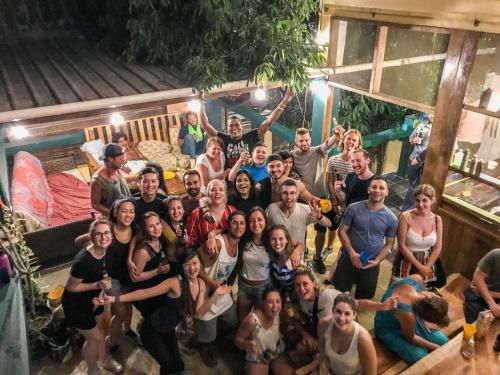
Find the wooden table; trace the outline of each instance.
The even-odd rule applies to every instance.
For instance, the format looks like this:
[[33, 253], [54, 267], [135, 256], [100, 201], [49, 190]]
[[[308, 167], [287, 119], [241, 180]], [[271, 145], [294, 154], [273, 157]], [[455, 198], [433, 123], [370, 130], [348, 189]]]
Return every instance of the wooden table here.
[[450, 374], [492, 375], [496, 374], [500, 374], [500, 353], [494, 352], [493, 347], [496, 337], [500, 332], [500, 320], [496, 319], [489, 330], [487, 336], [481, 339], [475, 339], [475, 356], [471, 359], [467, 359], [463, 357], [460, 350], [463, 334], [462, 332], [456, 336], [446, 344], [431, 353], [407, 369], [402, 374], [409, 375], [413, 374], [416, 375], [427, 374], [431, 375]]

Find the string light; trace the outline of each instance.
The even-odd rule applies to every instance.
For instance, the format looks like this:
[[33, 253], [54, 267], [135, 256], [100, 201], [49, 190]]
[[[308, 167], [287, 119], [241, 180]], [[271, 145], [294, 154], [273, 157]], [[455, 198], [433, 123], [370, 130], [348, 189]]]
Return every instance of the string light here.
[[201, 108], [201, 104], [199, 100], [192, 100], [188, 103], [188, 107], [189, 111], [198, 112], [199, 112]]
[[9, 136], [10, 136], [16, 139], [21, 139], [27, 137], [29, 134], [26, 128], [25, 127], [20, 125], [21, 126], [15, 126], [8, 129]]
[[124, 121], [123, 116], [117, 113], [113, 113], [111, 117], [111, 124], [115, 126], [116, 127], [120, 126]]
[[260, 101], [262, 101], [266, 99], [266, 91], [262, 88], [258, 88], [255, 92], [255, 98]]

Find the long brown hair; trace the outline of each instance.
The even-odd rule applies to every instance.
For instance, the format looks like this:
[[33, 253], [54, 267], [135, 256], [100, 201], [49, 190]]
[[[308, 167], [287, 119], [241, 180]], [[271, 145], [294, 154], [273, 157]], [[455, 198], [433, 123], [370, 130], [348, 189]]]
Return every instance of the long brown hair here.
[[159, 221], [160, 219], [159, 215], [156, 212], [150, 211], [147, 212], [142, 215], [140, 222], [139, 230], [136, 236], [136, 244], [135, 249], [139, 249], [145, 246], [147, 242], [152, 240], [152, 237], [147, 233], [146, 228], [146, 220], [152, 217], [157, 217]]
[[289, 256], [291, 255], [293, 251], [292, 244], [292, 240], [290, 234], [288, 230], [284, 225], [280, 224], [273, 224], [269, 229], [269, 230], [266, 242], [269, 249], [271, 249], [273, 255], [278, 255], [271, 246], [270, 239], [272, 232], [276, 231], [277, 230], [282, 230], [284, 233], [287, 240], [287, 244], [285, 250], [286, 254]]

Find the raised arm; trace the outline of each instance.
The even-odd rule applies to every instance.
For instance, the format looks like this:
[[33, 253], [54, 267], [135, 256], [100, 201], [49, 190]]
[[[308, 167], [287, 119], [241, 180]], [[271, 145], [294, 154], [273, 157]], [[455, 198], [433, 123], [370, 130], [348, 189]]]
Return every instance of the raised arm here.
[[201, 96], [201, 97], [200, 120], [202, 128], [211, 136], [215, 136], [217, 135], [217, 131], [210, 123], [206, 114], [205, 107], [205, 101], [204, 96]]
[[282, 113], [285, 108], [292, 99], [294, 95], [293, 89], [289, 88], [286, 93], [285, 97], [275, 109], [267, 118], [266, 120], [259, 125], [257, 132], [259, 137], [262, 138], [265, 134], [271, 125], [278, 120]]

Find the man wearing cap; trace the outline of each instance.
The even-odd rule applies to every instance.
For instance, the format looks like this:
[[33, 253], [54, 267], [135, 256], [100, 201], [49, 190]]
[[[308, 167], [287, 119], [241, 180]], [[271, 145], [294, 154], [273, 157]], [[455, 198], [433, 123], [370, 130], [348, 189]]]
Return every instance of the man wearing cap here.
[[[284, 181], [289, 178], [284, 173], [284, 166], [282, 158], [279, 154], [271, 154], [267, 161], [267, 170], [270, 176], [263, 179], [256, 185], [256, 189], [261, 191], [261, 204], [263, 209], [265, 209], [272, 203], [281, 201], [281, 195], [280, 188]], [[315, 197], [308, 191], [303, 183], [299, 180], [295, 180], [298, 191], [299, 197], [304, 202], [308, 203], [312, 200], [319, 202], [319, 198]]]
[[97, 171], [93, 176], [90, 186], [91, 190], [91, 200], [92, 208], [107, 217], [109, 214], [110, 208], [114, 201], [120, 198], [124, 198], [130, 196], [130, 192], [125, 179], [120, 170], [126, 161], [125, 154], [125, 149], [121, 146], [115, 143], [105, 145], [103, 154], [104, 160], [104, 166]]
[[244, 133], [240, 119], [236, 116], [231, 116], [228, 126], [228, 133], [217, 131], [210, 123], [206, 114], [204, 106], [204, 99], [202, 93], [202, 104], [200, 112], [200, 118], [203, 129], [211, 136], [216, 136], [222, 139], [224, 143], [224, 154], [226, 162], [225, 169], [232, 168], [240, 158], [240, 155], [246, 150], [253, 149], [256, 143], [263, 138], [265, 134], [272, 124], [276, 122], [287, 105], [292, 99], [294, 94], [292, 89], [289, 88], [284, 98], [271, 114], [256, 128]]

